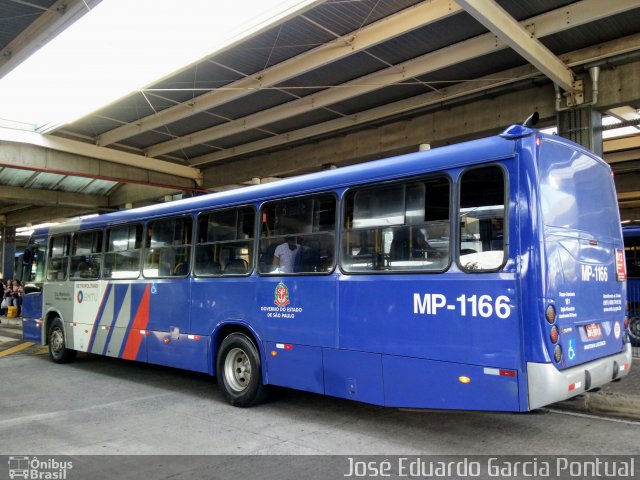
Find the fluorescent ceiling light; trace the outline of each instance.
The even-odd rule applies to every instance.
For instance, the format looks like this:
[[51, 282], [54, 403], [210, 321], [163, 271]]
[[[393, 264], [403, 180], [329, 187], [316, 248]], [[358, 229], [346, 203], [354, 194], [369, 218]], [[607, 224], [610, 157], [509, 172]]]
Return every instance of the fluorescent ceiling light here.
[[92, 10], [0, 80], [0, 119], [29, 123], [42, 131], [52, 126], [59, 126], [74, 121], [158, 80], [261, 30], [317, 2], [317, 0], [242, 0], [226, 1], [204, 0], [135, 0], [104, 0]]

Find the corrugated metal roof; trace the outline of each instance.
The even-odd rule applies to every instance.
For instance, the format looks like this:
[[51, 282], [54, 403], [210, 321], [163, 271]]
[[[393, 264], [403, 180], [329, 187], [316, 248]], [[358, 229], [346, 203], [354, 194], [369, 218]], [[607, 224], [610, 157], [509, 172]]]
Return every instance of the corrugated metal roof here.
[[567, 32], [549, 36], [541, 39], [542, 43], [555, 53], [560, 54], [608, 41], [612, 39], [619, 38], [640, 32], [640, 7], [638, 9], [612, 16], [606, 18], [589, 24], [576, 27]]
[[321, 24], [332, 32], [340, 36], [348, 34], [370, 24], [421, 2], [417, 0], [396, 0], [392, 1], [366, 0], [355, 2], [329, 1], [320, 5], [309, 12], [305, 13], [305, 16], [317, 23]]
[[39, 172], [33, 182], [29, 188], [36, 189], [55, 189], [63, 179], [64, 179], [65, 175], [51, 173]]
[[16, 187], [25, 185], [28, 180], [34, 175], [33, 171], [22, 169], [5, 168], [0, 171], [0, 184], [3, 185], [13, 186]]
[[[294, 70], [290, 77], [256, 90], [244, 91], [237, 98], [189, 115], [191, 103], [203, 95], [218, 91], [233, 92], [229, 85], [250, 75], [259, 80], [261, 74], [275, 65], [289, 66], [302, 61], [296, 58], [338, 38], [343, 40], [340, 46], [348, 45], [362, 29], [379, 21], [387, 28], [389, 15], [428, 4], [417, 0], [362, 0], [358, 1], [328, 0], [228, 49], [161, 80], [65, 127], [60, 134], [85, 141], [96, 141], [97, 137], [122, 126], [135, 126], [127, 136], [116, 141], [118, 146], [141, 152], [170, 140], [184, 140], [183, 145], [156, 156], [166, 159], [190, 161], [200, 156], [241, 146], [340, 118], [346, 115], [357, 115], [399, 100], [408, 99], [443, 87], [476, 80], [480, 77], [501, 72], [526, 63], [522, 56], [507, 48], [426, 73], [404, 77], [400, 83], [388, 84], [383, 78], [373, 91], [358, 95], [349, 93], [344, 82], [364, 83], [366, 75], [386, 69], [392, 72], [402, 72], [401, 63], [450, 47], [485, 33], [487, 29], [464, 10], [407, 32], [386, 37], [388, 31], [380, 27], [379, 42], [362, 51], [357, 50], [358, 40], [353, 43], [355, 51], [337, 60], [305, 64], [305, 69]], [[603, 15], [596, 21], [541, 38], [542, 43], [557, 55], [620, 38], [640, 32], [640, 2], [636, 8], [617, 15]], [[118, 187], [115, 181], [43, 172], [35, 176], [30, 171], [6, 168], [0, 171], [0, 185], [6, 185], [103, 195]], [[0, 0], [0, 47], [22, 32], [37, 15], [37, 9], [24, 2]], [[497, 0], [499, 4], [519, 22], [548, 11], [563, 16], [577, 0]], [[188, 112], [183, 118], [173, 118], [142, 133], [137, 127], [139, 121], [162, 112]], [[223, 125], [235, 121], [229, 132], [193, 145], [189, 139], [192, 134]], [[337, 132], [317, 134], [313, 137], [304, 138], [270, 148], [276, 150], [361, 128], [367, 125], [354, 125]], [[335, 92], [334, 104], [318, 105], [312, 101], [319, 92]], [[280, 107], [270, 117], [271, 109], [295, 101], [298, 108], [290, 116]], [[55, 0], [29, 0], [32, 5], [51, 6]], [[262, 123], [251, 122], [255, 113], [266, 119]], [[606, 9], [608, 4], [604, 1], [591, 6], [596, 9]], [[375, 120], [375, 124], [389, 121], [391, 117]], [[223, 160], [233, 168], [233, 158]], [[539, 82], [549, 82], [541, 74]], [[417, 109], [405, 115], [419, 114]]]
[[31, 0], [28, 2], [0, 2], [0, 50], [4, 48], [19, 35], [34, 21], [56, 2], [56, 0]]
[[[227, 51], [214, 56], [186, 70], [152, 85], [146, 95], [137, 93], [97, 113], [106, 120], [92, 123], [90, 129], [81, 121], [65, 130], [86, 135], [96, 135], [113, 128], [117, 122], [130, 123], [173, 106], [178, 102], [186, 102], [249, 75], [255, 74], [340, 36], [349, 34], [389, 15], [421, 3], [414, 0], [387, 2], [365, 0], [357, 2], [329, 1], [260, 34]], [[119, 141], [123, 145], [141, 149], [239, 119], [347, 82], [377, 71], [483, 34], [488, 30], [464, 11], [396, 37], [390, 38], [364, 51], [312, 69], [275, 85], [283, 91], [270, 88], [259, 90], [211, 109]], [[442, 86], [467, 81], [525, 63], [521, 56], [508, 49], [487, 55], [404, 81], [403, 85], [383, 86], [373, 92], [339, 101], [328, 108], [343, 114], [353, 114], [390, 102], [417, 95]], [[633, 12], [607, 17], [593, 24], [567, 30], [542, 39], [554, 52], [560, 53], [637, 31], [640, 12], [639, 8]], [[293, 118], [279, 119], [258, 129], [233, 134], [233, 139], [219, 139], [207, 142], [201, 147], [178, 148], [170, 154], [180, 158], [191, 158], [199, 153], [242, 144], [248, 143], [264, 136], [261, 128], [280, 134], [335, 117], [325, 109], [312, 109]], [[498, 3], [518, 20], [524, 19], [572, 4], [576, 0], [532, 0], [528, 1], [502, 0]]]

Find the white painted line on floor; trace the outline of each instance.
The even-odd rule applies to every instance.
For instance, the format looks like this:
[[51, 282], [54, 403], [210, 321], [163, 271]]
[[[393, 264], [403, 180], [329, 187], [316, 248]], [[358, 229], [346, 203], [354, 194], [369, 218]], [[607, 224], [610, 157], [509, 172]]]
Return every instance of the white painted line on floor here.
[[627, 420], [623, 419], [607, 417], [604, 416], [587, 414], [583, 413], [566, 411], [548, 408], [544, 409], [552, 413], [579, 417], [593, 419], [626, 424], [633, 425], [637, 426], [640, 425], [640, 421]]

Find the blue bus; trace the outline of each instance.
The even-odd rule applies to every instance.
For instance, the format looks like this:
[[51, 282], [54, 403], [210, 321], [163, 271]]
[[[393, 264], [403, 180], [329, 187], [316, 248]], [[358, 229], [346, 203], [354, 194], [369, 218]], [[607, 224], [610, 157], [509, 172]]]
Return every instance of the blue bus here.
[[640, 346], [640, 226], [626, 226], [622, 228], [625, 249], [627, 276], [628, 301], [629, 333], [633, 346]]
[[227, 402], [245, 408], [261, 402], [274, 385], [391, 407], [509, 411], [529, 411], [579, 394], [628, 375], [632, 355], [625, 320], [626, 294], [624, 252], [616, 195], [609, 165], [578, 145], [516, 124], [497, 136], [235, 190], [98, 216], [36, 231], [30, 240], [24, 263], [30, 276], [24, 302], [24, 338], [48, 345], [53, 362], [70, 362], [78, 351], [203, 372], [215, 376]]

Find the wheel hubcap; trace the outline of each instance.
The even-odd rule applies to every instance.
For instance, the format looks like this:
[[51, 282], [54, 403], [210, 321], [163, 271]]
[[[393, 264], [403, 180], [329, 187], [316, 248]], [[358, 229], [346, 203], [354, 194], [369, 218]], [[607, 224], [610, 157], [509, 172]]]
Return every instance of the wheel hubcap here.
[[62, 352], [64, 348], [64, 338], [62, 332], [59, 328], [55, 328], [51, 333], [50, 342], [51, 348], [54, 353], [58, 354]]
[[247, 388], [251, 379], [251, 364], [248, 356], [245, 351], [239, 348], [234, 348], [226, 355], [224, 366], [224, 370], [225, 378], [230, 388], [237, 392], [241, 392]]
[[635, 339], [640, 339], [640, 318], [634, 317], [631, 321], [629, 328], [630, 335]]

